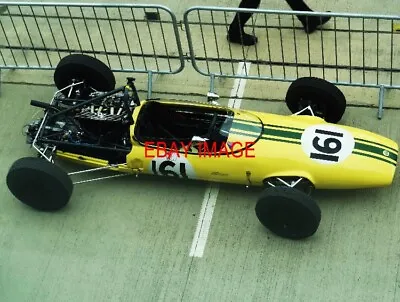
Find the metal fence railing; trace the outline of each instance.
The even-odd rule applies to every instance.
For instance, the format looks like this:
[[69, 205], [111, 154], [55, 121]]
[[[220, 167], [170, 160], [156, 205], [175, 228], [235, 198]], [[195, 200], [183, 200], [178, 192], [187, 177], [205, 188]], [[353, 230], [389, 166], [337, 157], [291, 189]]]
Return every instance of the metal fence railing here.
[[0, 69], [54, 69], [61, 58], [72, 53], [82, 53], [92, 55], [107, 63], [112, 70], [118, 72], [148, 73], [148, 92], [152, 91], [152, 74], [177, 74], [184, 68], [184, 60], [176, 16], [166, 7], [158, 5], [123, 4], [102, 4], [19, 2], [0, 2]]
[[[400, 49], [394, 45], [400, 45], [400, 34], [396, 34], [396, 22], [400, 21], [400, 16], [392, 16], [326, 13], [311, 13], [292, 11], [262, 10], [250, 10], [234, 8], [208, 7], [198, 7], [189, 8], [184, 15], [184, 21], [193, 66], [201, 74], [210, 77], [210, 89], [213, 93], [215, 77], [258, 79], [289, 82], [303, 76], [317, 76], [339, 85], [379, 88], [378, 118], [382, 117], [385, 88], [400, 89]], [[226, 43], [228, 27], [235, 13], [240, 11], [255, 13], [246, 25], [246, 31], [255, 33], [260, 38], [256, 46], [246, 47]], [[332, 17], [328, 25], [321, 30], [309, 35], [305, 34], [295, 15], [319, 16], [324, 15]], [[240, 62], [249, 62], [253, 65], [251, 70], [240, 75], [235, 75], [236, 65]]]
[[[174, 13], [166, 6], [146, 4], [100, 4], [25, 2], [0, 2], [0, 72], [4, 69], [26, 69], [53, 70], [61, 58], [72, 53], [82, 53], [92, 55], [107, 63], [114, 72], [124, 72], [143, 73], [148, 75], [148, 98], [151, 94], [153, 74], [177, 74], [184, 69], [186, 60], [191, 60], [194, 69], [199, 73], [210, 78], [210, 91], [214, 92], [215, 77], [242, 78], [289, 82], [303, 76], [314, 76], [323, 78], [338, 85], [379, 88], [378, 109], [378, 118], [382, 117], [385, 89], [400, 89], [400, 49], [395, 46], [400, 44], [400, 27], [397, 34], [396, 27], [400, 22], [400, 16], [396, 16], [266, 10], [251, 10], [232, 8], [198, 6], [187, 9], [183, 16], [183, 21], [178, 21]], [[246, 25], [246, 31], [255, 33], [259, 39], [257, 46], [245, 47], [225, 41], [228, 27], [236, 12], [253, 12], [253, 16]], [[333, 17], [328, 26], [312, 34], [305, 34], [295, 15], [319, 16], [324, 15]], [[237, 76], [236, 67], [239, 62], [252, 63], [252, 69]], [[179, 33], [182, 23], [185, 27], [188, 50], [184, 53]]]

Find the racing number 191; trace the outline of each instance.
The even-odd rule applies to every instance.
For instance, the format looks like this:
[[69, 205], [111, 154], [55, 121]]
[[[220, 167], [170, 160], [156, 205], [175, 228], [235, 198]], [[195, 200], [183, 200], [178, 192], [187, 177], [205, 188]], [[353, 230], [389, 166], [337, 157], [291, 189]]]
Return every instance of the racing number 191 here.
[[[152, 162], [152, 170], [155, 175], [159, 173], [164, 176], [180, 177], [184, 178], [188, 178], [186, 171], [186, 167], [185, 163], [182, 162], [178, 163], [179, 167], [179, 174], [177, 173], [178, 171], [174, 171], [177, 164], [172, 161], [168, 160], [161, 162], [157, 170], [157, 163], [154, 159]], [[167, 169], [168, 167], [172, 168], [172, 170]]]
[[342, 144], [339, 138], [343, 138], [343, 133], [340, 133], [331, 131], [316, 129], [314, 134], [320, 134], [330, 136], [329, 138], [325, 138], [321, 144], [320, 141], [322, 140], [319, 136], [315, 136], [312, 142], [313, 147], [317, 152], [310, 152], [310, 158], [314, 159], [334, 162], [338, 162], [340, 157], [335, 154], [338, 154], [342, 148]]

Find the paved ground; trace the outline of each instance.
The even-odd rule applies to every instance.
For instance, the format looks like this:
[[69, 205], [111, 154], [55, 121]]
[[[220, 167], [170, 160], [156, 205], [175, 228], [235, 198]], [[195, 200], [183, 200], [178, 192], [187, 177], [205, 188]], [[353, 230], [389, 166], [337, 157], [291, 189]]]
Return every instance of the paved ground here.
[[[316, 195], [323, 212], [323, 221], [316, 236], [304, 242], [289, 242], [271, 235], [260, 226], [254, 214], [254, 205], [260, 190], [225, 185], [221, 186], [205, 251], [202, 258], [188, 257], [206, 185], [198, 182], [182, 183], [155, 178], [134, 178], [128, 177], [77, 186], [71, 203], [65, 210], [52, 214], [38, 213], [18, 203], [9, 193], [4, 185], [0, 189], [1, 210], [0, 219], [0, 291], [3, 301], [170, 301], [245, 301], [249, 300], [288, 301], [334, 301], [345, 299], [349, 301], [394, 301], [398, 299], [399, 232], [397, 227], [400, 210], [398, 203], [399, 190], [397, 184], [390, 188], [352, 192], [320, 192]], [[27, 104], [32, 94], [39, 100], [51, 97], [52, 88], [3, 85], [3, 94], [0, 100], [2, 126], [0, 133], [2, 142], [0, 172], [3, 185], [7, 169], [14, 159], [32, 154], [25, 142], [20, 129], [31, 117], [34, 112]], [[349, 108], [343, 122], [373, 130], [399, 141], [400, 135], [398, 131], [399, 115], [396, 110], [387, 110], [383, 121], [375, 120], [375, 109]], [[282, 113], [287, 112], [280, 103], [254, 102], [247, 106]]]
[[[151, 177], [110, 179], [99, 183], [90, 183], [76, 186], [70, 205], [61, 212], [46, 214], [34, 211], [18, 203], [10, 194], [5, 185], [5, 176], [10, 165], [17, 158], [34, 154], [23, 141], [22, 126], [31, 120], [36, 111], [28, 105], [31, 98], [48, 101], [54, 91], [53, 87], [16, 84], [4, 84], [23, 78], [35, 83], [51, 84], [51, 72], [15, 72], [4, 73], [0, 99], [0, 184], [0, 270], [0, 301], [10, 302], [29, 301], [238, 301], [400, 301], [399, 261], [400, 257], [400, 230], [397, 226], [400, 216], [398, 174], [392, 187], [373, 190], [351, 191], [317, 192], [315, 198], [320, 201], [323, 217], [318, 233], [308, 240], [299, 242], [287, 241], [272, 235], [261, 227], [254, 214], [254, 205], [260, 190], [226, 185], [220, 185], [203, 257], [191, 257], [190, 252], [204, 197], [208, 184], [193, 182], [179, 182]], [[385, 110], [384, 120], [376, 120], [376, 109], [349, 106], [342, 123], [374, 131], [400, 142], [399, 122], [400, 118], [398, 110]], [[198, 76], [191, 69], [175, 77], [158, 77], [155, 83], [155, 96], [190, 99], [195, 98], [189, 91], [204, 95], [208, 90], [208, 80]], [[287, 110], [281, 102], [259, 101], [245, 97], [265, 99], [274, 88], [273, 84], [255, 81], [247, 81], [242, 108], [288, 114]], [[333, 8], [324, 3], [320, 10], [391, 13], [396, 7], [393, 0], [378, 4], [360, 4], [337, 1]], [[354, 99], [365, 106], [371, 103], [363, 98], [376, 98], [376, 91], [359, 90]], [[218, 93], [228, 97], [234, 84], [232, 80], [218, 81]], [[194, 4], [172, 1], [169, 7], [178, 13]], [[286, 9], [278, 0], [270, 1], [271, 8]], [[389, 104], [395, 104], [395, 92], [387, 96]], [[139, 88], [146, 90], [144, 78], [139, 78]], [[317, 7], [317, 1], [310, 1], [310, 5]], [[221, 103], [229, 103], [225, 97]]]

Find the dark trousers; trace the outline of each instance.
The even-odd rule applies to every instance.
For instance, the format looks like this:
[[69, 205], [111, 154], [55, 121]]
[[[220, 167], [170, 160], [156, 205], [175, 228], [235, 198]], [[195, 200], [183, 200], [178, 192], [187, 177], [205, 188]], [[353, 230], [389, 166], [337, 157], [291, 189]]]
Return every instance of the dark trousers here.
[[[243, 28], [247, 21], [251, 18], [252, 14], [250, 13], [237, 13], [231, 25], [231, 30], [237, 31], [243, 29]], [[311, 9], [302, 1], [304, 0], [285, 0], [292, 10], [301, 11], [311, 11]], [[254, 9], [258, 8], [260, 4], [261, 0], [242, 0], [240, 3], [239, 8]]]

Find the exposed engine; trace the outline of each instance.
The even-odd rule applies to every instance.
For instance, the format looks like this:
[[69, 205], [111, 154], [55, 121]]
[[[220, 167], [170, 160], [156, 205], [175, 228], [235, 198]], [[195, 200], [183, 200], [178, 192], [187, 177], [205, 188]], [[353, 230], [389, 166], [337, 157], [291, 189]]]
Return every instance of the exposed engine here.
[[[75, 151], [77, 144], [80, 144], [79, 154], [83, 154], [82, 146], [91, 146], [130, 150], [131, 145], [129, 128], [132, 123], [132, 113], [135, 106], [134, 99], [123, 92], [116, 93], [105, 97], [100, 97], [105, 93], [93, 92], [87, 99], [91, 99], [99, 97], [99, 99], [54, 117], [53, 119], [49, 110], [46, 119], [45, 124], [41, 126], [43, 118], [32, 122], [28, 125], [26, 130], [27, 138], [27, 143], [32, 144], [39, 130], [41, 141], [56, 142], [57, 149], [71, 152]], [[58, 93], [51, 104], [54, 113], [69, 109], [86, 100], [69, 99], [63, 93]], [[98, 152], [94, 155], [99, 156]]]

